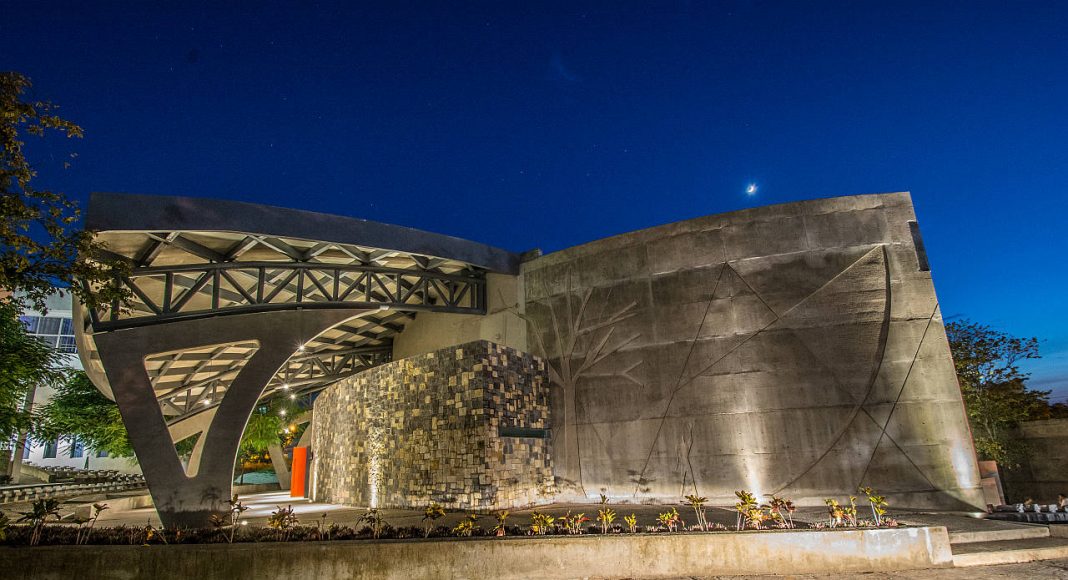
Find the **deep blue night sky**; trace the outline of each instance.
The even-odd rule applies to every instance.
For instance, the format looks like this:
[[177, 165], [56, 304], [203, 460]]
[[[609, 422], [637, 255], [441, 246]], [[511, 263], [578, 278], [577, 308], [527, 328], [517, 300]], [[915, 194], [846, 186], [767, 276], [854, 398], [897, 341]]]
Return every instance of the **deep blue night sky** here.
[[[1068, 217], [1068, 2], [897, 2], [740, 2], [640, 5], [512, 3], [378, 3], [346, 8], [322, 3], [217, 2], [192, 8], [143, 2], [74, 4], [0, 0], [0, 70], [18, 70], [35, 80], [34, 95], [61, 103], [65, 115], [86, 128], [84, 141], [34, 144], [41, 184], [84, 198], [93, 190], [231, 198], [349, 215], [457, 235], [518, 251], [539, 247], [548, 252], [615, 233], [743, 207], [838, 195], [908, 190], [913, 194], [945, 317], [969, 317], [1012, 333], [1043, 338], [1044, 359], [1033, 365], [1032, 385], [1056, 389], [1055, 399], [1068, 397]], [[70, 170], [61, 167], [71, 146], [79, 153]], [[750, 181], [760, 188], [752, 197], [744, 192]]]

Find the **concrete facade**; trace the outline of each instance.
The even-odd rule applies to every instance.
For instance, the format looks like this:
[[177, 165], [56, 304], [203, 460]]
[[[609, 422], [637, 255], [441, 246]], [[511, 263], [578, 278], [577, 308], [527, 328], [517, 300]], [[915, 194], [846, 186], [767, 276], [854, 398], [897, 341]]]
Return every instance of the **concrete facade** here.
[[[547, 255], [517, 254], [446, 236], [347, 218], [231, 202], [96, 194], [87, 221], [114, 254], [132, 262], [132, 274], [118, 282], [136, 295], [131, 309], [75, 310], [78, 347], [87, 370], [102, 392], [118, 401], [158, 509], [166, 523], [203, 523], [228, 495], [237, 443], [250, 410], [265, 399], [311, 395], [321, 390], [309, 436], [325, 487], [319, 497], [370, 504], [364, 425], [350, 425], [362, 413], [408, 425], [455, 416], [441, 401], [454, 395], [452, 379], [488, 381], [497, 363], [445, 361], [441, 354], [471, 341], [490, 341], [514, 360], [543, 360], [549, 383], [547, 411], [538, 407], [537, 428], [549, 429], [537, 457], [552, 461], [553, 483], [544, 485], [539, 472], [507, 485], [483, 457], [494, 441], [474, 436], [475, 422], [457, 432], [455, 448], [411, 451], [423, 443], [397, 439], [375, 468], [397, 474], [380, 489], [399, 488], [391, 506], [436, 501], [479, 509], [541, 501], [588, 501], [603, 492], [619, 502], [673, 502], [690, 492], [732, 504], [735, 490], [784, 495], [801, 504], [822, 504], [823, 498], [855, 494], [858, 486], [871, 485], [898, 507], [965, 509], [983, 505], [979, 474], [935, 291], [909, 193], [896, 193], [815, 200], [713, 215], [616, 236]], [[517, 378], [500, 388], [523, 394], [542, 387], [535, 370], [497, 369]], [[176, 434], [203, 432], [189, 466], [181, 466], [173, 450]], [[448, 474], [458, 487], [436, 488], [427, 466], [455, 461], [463, 446], [464, 463]], [[422, 403], [407, 390], [416, 383], [437, 394]], [[456, 410], [494, 409], [473, 395]], [[331, 394], [348, 389], [350, 402]]]
[[785, 495], [803, 503], [819, 503], [826, 497], [855, 494], [858, 486], [872, 485], [897, 506], [959, 508], [983, 505], [976, 461], [937, 300], [907, 193], [827, 199], [759, 208], [695, 219], [605, 239], [529, 261], [522, 266], [532, 352], [547, 359], [552, 380], [553, 452], [561, 499], [596, 497], [599, 492], [628, 501], [665, 500], [696, 492], [715, 502], [732, 502], [734, 490]]
[[317, 399], [313, 419], [313, 499], [321, 502], [394, 508], [423, 507], [434, 501], [448, 508], [483, 509], [523, 507], [552, 500], [553, 478], [546, 429], [548, 425], [548, 381], [543, 362], [528, 354], [482, 340], [399, 360], [375, 368], [327, 388]]

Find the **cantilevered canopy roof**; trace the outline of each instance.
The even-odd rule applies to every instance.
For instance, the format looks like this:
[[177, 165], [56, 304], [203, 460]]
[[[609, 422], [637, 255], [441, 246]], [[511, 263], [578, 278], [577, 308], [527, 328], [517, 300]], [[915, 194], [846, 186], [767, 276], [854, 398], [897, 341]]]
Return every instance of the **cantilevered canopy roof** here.
[[[121, 308], [105, 306], [86, 312], [78, 331], [79, 348], [87, 371], [101, 390], [110, 396], [111, 391], [93, 339], [93, 334], [234, 314], [322, 308], [351, 310], [353, 317], [296, 346], [291, 358], [273, 377], [265, 377], [265, 396], [317, 390], [337, 380], [390, 360], [393, 337], [420, 311], [485, 314], [486, 272], [513, 273], [518, 269], [518, 255], [458, 238], [375, 222], [231, 201], [121, 194], [93, 194], [86, 224], [111, 257], [129, 262], [131, 274], [115, 282], [132, 291], [132, 302]], [[209, 344], [193, 349], [152, 353], [143, 361], [164, 415], [174, 422], [218, 405], [232, 380], [261, 345], [250, 343]]]
[[429, 257], [454, 260], [495, 273], [517, 274], [519, 270], [519, 256], [511, 252], [468, 240], [390, 224], [314, 212], [234, 201], [187, 197], [108, 193], [92, 193], [85, 227], [92, 231], [140, 231], [144, 232], [173, 231], [254, 232], [268, 236], [291, 238], [398, 251]]

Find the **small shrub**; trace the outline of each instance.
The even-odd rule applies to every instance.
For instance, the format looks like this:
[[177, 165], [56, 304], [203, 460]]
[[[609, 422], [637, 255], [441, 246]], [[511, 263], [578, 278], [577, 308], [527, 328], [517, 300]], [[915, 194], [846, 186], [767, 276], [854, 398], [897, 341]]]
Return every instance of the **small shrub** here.
[[636, 533], [637, 523], [636, 515], [632, 513], [628, 516], [624, 516], [624, 522], [627, 524], [629, 533]]

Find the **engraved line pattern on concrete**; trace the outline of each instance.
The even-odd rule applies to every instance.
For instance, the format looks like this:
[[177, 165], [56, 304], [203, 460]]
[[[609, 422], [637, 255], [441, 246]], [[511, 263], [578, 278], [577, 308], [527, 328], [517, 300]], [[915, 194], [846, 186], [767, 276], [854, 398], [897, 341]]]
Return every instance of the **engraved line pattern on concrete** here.
[[864, 471], [858, 483], [858, 487], [862, 484], [870, 468], [883, 437], [889, 438], [909, 462], [932, 487], [932, 489], [938, 489], [927, 476], [916, 464], [908, 454], [887, 432], [887, 428], [899, 403], [910, 378], [925, 339], [936, 316], [939, 311], [939, 304], [936, 303], [918, 342], [908, 369], [900, 387], [885, 423], [881, 425], [868, 413], [869, 418], [880, 428], [881, 432], [880, 436], [865, 467]]

